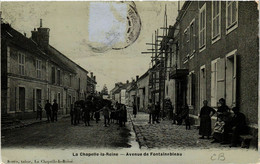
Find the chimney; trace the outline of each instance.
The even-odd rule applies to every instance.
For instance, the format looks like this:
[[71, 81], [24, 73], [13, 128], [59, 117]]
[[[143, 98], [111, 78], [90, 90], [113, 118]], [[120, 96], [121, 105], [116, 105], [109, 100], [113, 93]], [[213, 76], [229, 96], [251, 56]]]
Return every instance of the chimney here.
[[137, 82], [139, 78], [139, 77], [137, 74], [136, 79]]
[[91, 74], [91, 79], [93, 79], [93, 72], [89, 73]]
[[129, 80], [128, 81], [127, 79], [126, 84], [129, 84]]
[[33, 30], [35, 31], [31, 31], [32, 35], [32, 37], [31, 37], [41, 48], [45, 48], [49, 46], [49, 33], [50, 29], [48, 28], [43, 28], [42, 25], [42, 19], [40, 19], [40, 27], [36, 29]]
[[132, 79], [132, 83], [136, 82], [134, 81], [136, 80]]
[[96, 81], [96, 76], [92, 77], [94, 78], [94, 81]]
[[42, 19], [40, 19], [40, 28], [42, 28]]

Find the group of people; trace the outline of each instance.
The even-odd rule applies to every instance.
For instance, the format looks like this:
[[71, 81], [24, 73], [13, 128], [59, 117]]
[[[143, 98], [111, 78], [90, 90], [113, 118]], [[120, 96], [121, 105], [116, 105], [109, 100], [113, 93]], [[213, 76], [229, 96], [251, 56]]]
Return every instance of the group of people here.
[[91, 103], [90, 101], [80, 102], [82, 101], [77, 101], [74, 104], [74, 108], [72, 103], [71, 105], [70, 115], [71, 117], [71, 125], [78, 125], [80, 122], [81, 119], [85, 124], [85, 126], [90, 126], [90, 119], [91, 115], [90, 117], [91, 109]]
[[123, 104], [121, 104], [117, 102], [114, 105], [110, 104], [107, 105], [99, 111], [103, 111], [104, 119], [104, 126], [106, 127], [110, 125], [110, 123], [120, 124], [118, 125], [121, 127], [125, 126], [126, 121], [127, 123], [127, 113], [126, 106]]
[[[239, 142], [239, 135], [247, 133], [247, 129], [246, 125], [245, 116], [243, 113], [239, 112], [239, 108], [237, 107], [233, 107], [232, 110], [234, 114], [233, 118], [231, 115], [231, 112], [229, 108], [226, 104], [226, 100], [222, 98], [218, 100], [220, 105], [216, 111], [212, 108], [208, 106], [208, 104], [207, 100], [204, 100], [204, 105], [201, 109], [200, 114], [200, 125], [199, 134], [201, 135], [200, 139], [204, 139], [205, 136], [209, 139], [212, 133], [211, 128], [211, 118], [216, 112], [217, 114], [217, 120], [214, 126], [213, 131], [213, 139], [215, 139], [211, 142], [214, 143], [218, 142], [222, 144], [230, 144], [230, 147], [236, 147]], [[230, 139], [229, 134], [231, 134], [231, 141]]]
[[[58, 105], [56, 99], [54, 99], [53, 102], [53, 104], [50, 103], [49, 100], [46, 100], [46, 103], [44, 108], [46, 113], [47, 120], [48, 124], [51, 120], [51, 122], [57, 121], [57, 118], [59, 106]], [[41, 100], [39, 100], [37, 104], [36, 119], [37, 121], [38, 117], [41, 121], [42, 119], [42, 115], [43, 109], [41, 105]]]
[[[216, 110], [209, 106], [208, 105], [208, 101], [206, 100], [203, 101], [203, 107], [201, 108], [199, 117], [200, 119], [200, 123], [199, 134], [201, 135], [200, 139], [210, 139], [211, 134], [214, 140], [211, 142], [214, 143], [218, 142], [222, 144], [230, 144], [230, 147], [236, 147], [239, 142], [239, 135], [246, 134], [248, 133], [248, 129], [246, 125], [246, 121], [244, 113], [239, 112], [239, 107], [234, 107], [231, 109], [227, 106], [224, 98], [219, 99], [219, 104], [220, 104]], [[173, 107], [170, 101], [166, 99], [166, 111], [171, 119], [173, 120], [173, 124], [181, 125], [184, 119], [186, 128], [186, 129], [190, 129], [189, 109], [188, 105], [183, 105], [174, 113]], [[149, 124], [152, 117], [153, 119], [153, 123], [155, 119], [157, 121], [156, 117], [154, 116], [156, 112], [154, 112], [156, 107], [148, 104], [149, 114]], [[211, 117], [216, 114], [217, 116], [217, 120], [215, 124], [212, 133]], [[231, 110], [233, 111], [233, 115], [231, 111]], [[158, 106], [157, 109], [158, 111]]]
[[151, 103], [151, 100], [150, 100], [148, 105], [149, 121], [148, 123], [150, 124], [150, 123], [154, 124], [154, 122], [159, 123], [161, 122], [159, 122], [160, 110], [160, 105], [158, 101], [155, 105]]
[[71, 113], [70, 111], [71, 119], [71, 124], [73, 125], [77, 125], [79, 124], [81, 120], [85, 123], [85, 126], [91, 126], [90, 123], [92, 116], [93, 115], [97, 124], [100, 120], [100, 113], [101, 111], [104, 117], [104, 126], [107, 127], [111, 124], [109, 123], [114, 123], [119, 124], [120, 127], [123, 127], [127, 121], [127, 112], [126, 107], [124, 104], [120, 104], [116, 102], [113, 106], [111, 102], [107, 103], [103, 106], [96, 106], [93, 101], [89, 100], [85, 100], [87, 101], [78, 101], [74, 103], [74, 108], [72, 104], [71, 107]]

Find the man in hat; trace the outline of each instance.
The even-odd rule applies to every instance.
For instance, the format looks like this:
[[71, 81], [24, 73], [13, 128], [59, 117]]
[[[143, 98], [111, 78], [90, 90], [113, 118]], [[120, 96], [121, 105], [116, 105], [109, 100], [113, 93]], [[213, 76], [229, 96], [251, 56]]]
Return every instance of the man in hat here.
[[42, 118], [42, 109], [41, 100], [39, 100], [37, 106], [37, 112], [36, 121], [39, 117], [40, 121]]
[[52, 122], [54, 122], [54, 120], [57, 121], [58, 105], [56, 99], [54, 99], [54, 101], [52, 102], [54, 102], [52, 106], [52, 114], [53, 118], [52, 116]]
[[49, 100], [46, 100], [45, 108], [47, 120], [47, 122], [50, 122], [51, 118], [51, 110], [52, 106], [50, 102], [49, 104]]

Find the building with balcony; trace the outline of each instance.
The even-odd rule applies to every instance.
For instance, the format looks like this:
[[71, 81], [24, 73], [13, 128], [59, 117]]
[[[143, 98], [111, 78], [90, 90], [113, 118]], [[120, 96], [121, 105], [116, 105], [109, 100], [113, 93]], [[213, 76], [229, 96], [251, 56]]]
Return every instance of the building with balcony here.
[[[175, 96], [175, 103], [184, 104], [188, 104], [190, 111], [190, 116], [198, 123], [200, 110], [203, 104], [203, 100], [208, 100], [210, 106], [217, 108], [219, 99], [222, 98], [226, 99], [227, 105], [231, 108], [237, 105], [245, 115], [252, 134], [256, 137], [258, 128], [258, 94], [259, 60], [258, 14], [257, 3], [253, 1], [248, 2], [236, 1], [186, 1], [179, 13], [174, 28], [179, 34], [173, 38], [173, 42], [177, 43], [176, 54], [169, 58], [168, 63], [169, 67], [172, 59], [174, 64], [174, 56], [176, 57], [177, 65], [173, 64], [168, 76], [168, 87], [169, 89], [171, 79], [175, 80], [176, 87]], [[212, 121], [216, 120], [215, 116]]]

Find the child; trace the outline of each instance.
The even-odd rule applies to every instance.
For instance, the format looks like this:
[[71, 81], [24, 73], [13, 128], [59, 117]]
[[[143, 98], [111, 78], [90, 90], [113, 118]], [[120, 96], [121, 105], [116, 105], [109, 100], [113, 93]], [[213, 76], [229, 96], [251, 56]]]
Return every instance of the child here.
[[190, 131], [190, 123], [189, 114], [187, 114], [185, 118], [186, 131], [187, 130], [189, 129]]
[[224, 129], [225, 122], [223, 120], [223, 114], [219, 114], [218, 117], [218, 119], [216, 123], [215, 124], [214, 128], [213, 137], [214, 139], [211, 143], [221, 142], [223, 137]]
[[96, 122], [97, 124], [100, 118], [100, 114], [99, 111], [96, 111], [94, 115]]

